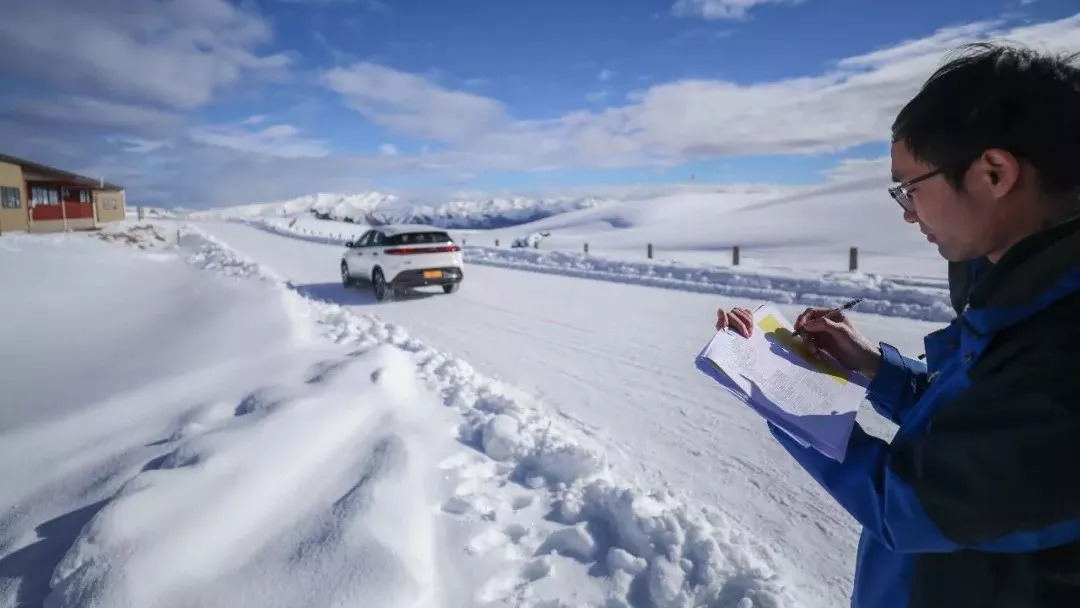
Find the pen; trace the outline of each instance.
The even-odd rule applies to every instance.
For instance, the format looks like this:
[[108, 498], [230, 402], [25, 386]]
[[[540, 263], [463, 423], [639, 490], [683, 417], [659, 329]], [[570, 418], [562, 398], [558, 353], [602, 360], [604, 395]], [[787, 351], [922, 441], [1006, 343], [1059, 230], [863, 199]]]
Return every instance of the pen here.
[[[823, 317], [827, 317], [836, 313], [851, 309], [862, 301], [864, 298], [860, 297], [849, 301], [845, 303], [841, 306], [833, 309], [826, 313]], [[793, 335], [797, 336], [801, 336], [802, 332], [802, 327], [794, 329]]]

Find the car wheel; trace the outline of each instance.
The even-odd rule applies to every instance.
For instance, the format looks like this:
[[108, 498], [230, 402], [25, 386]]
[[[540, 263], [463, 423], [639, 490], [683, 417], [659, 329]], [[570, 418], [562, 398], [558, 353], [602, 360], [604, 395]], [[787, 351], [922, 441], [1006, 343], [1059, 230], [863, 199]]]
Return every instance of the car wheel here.
[[459, 289], [460, 283], [454, 283], [448, 284], [442, 286], [444, 293], [449, 294], [456, 292]]
[[394, 289], [386, 282], [382, 269], [376, 268], [373, 273], [372, 280], [374, 293], [376, 300], [381, 301], [392, 299], [394, 295]]
[[350, 276], [348, 268], [347, 263], [343, 261], [341, 265], [341, 277], [342, 283], [344, 287], [350, 287], [355, 284], [355, 280]]

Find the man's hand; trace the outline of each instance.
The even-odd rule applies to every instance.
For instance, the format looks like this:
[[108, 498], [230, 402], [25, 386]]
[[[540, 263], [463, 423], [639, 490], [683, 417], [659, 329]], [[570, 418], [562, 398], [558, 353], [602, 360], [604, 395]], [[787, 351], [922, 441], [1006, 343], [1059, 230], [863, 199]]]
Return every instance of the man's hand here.
[[723, 331], [729, 327], [745, 338], [749, 338], [752, 333], [753, 325], [753, 314], [748, 309], [736, 307], [729, 312], [722, 309], [717, 309], [717, 315], [716, 330]]
[[824, 351], [846, 366], [869, 378], [873, 378], [881, 367], [881, 354], [876, 345], [856, 330], [848, 317], [842, 312], [835, 312], [830, 308], [807, 308], [796, 320], [793, 326], [797, 329], [802, 328], [802, 335], [810, 351], [816, 354], [820, 351]]

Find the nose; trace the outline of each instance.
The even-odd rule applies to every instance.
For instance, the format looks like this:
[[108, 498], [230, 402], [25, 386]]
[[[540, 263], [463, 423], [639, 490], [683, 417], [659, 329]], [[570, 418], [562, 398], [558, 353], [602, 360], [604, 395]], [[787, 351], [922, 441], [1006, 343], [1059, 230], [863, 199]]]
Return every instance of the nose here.
[[904, 210], [903, 217], [906, 222], [911, 223], [918, 223], [918, 217], [914, 210]]

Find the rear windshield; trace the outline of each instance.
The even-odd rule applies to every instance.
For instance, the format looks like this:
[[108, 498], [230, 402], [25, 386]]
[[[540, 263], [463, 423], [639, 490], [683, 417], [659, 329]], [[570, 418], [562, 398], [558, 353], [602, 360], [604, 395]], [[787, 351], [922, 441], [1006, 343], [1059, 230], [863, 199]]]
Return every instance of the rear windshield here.
[[407, 233], [394, 235], [387, 238], [387, 244], [392, 245], [408, 245], [419, 244], [442, 243], [450, 242], [451, 239], [447, 232], [418, 232], [414, 233]]

